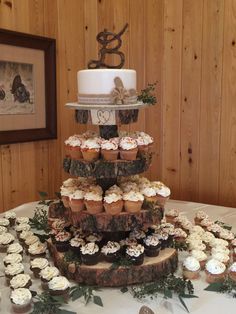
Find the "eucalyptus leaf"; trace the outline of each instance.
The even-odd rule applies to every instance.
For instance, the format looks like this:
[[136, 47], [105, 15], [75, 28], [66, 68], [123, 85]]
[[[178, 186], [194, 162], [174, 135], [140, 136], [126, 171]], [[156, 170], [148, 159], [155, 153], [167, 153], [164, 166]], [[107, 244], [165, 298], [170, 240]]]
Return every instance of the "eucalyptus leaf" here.
[[181, 303], [184, 307], [189, 314], [189, 311], [182, 297], [181, 296], [180, 294], [179, 296], [178, 296]]
[[216, 283], [212, 283], [205, 288], [204, 290], [208, 291], [219, 292], [220, 292], [222, 287], [223, 287], [223, 283], [219, 282], [214, 282]]
[[93, 300], [94, 304], [98, 305], [99, 306], [103, 307], [103, 303], [101, 297], [99, 296], [95, 296], [97, 295], [93, 296]]
[[183, 298], [198, 298], [198, 296], [191, 294], [181, 294], [179, 295]]
[[119, 290], [123, 293], [124, 293], [128, 292], [128, 288], [127, 287], [123, 287]]
[[164, 292], [164, 297], [167, 298], [172, 298], [172, 291], [168, 289], [165, 289]]
[[56, 314], [58, 313], [59, 314], [77, 314], [77, 312], [67, 310], [63, 309], [59, 309]]
[[83, 291], [78, 289], [76, 290], [75, 290], [71, 293], [72, 301], [74, 301], [82, 297], [83, 295]]

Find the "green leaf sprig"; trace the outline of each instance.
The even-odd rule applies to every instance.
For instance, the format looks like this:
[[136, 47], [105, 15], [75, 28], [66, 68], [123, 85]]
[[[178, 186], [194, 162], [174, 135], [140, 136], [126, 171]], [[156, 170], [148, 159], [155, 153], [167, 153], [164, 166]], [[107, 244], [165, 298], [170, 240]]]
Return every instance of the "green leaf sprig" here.
[[86, 305], [91, 301], [95, 304], [99, 306], [103, 307], [103, 303], [101, 297], [97, 295], [94, 294], [94, 291], [98, 291], [100, 290], [96, 288], [91, 286], [82, 285], [78, 285], [71, 288], [70, 289], [70, 296], [72, 300], [73, 301], [74, 301], [82, 297], [84, 298], [85, 304]]
[[156, 82], [152, 84], [148, 83], [148, 85], [145, 89], [141, 90], [141, 94], [139, 95], [138, 95], [137, 99], [138, 101], [142, 101], [144, 103], [153, 105], [157, 103], [157, 101], [156, 96], [152, 93], [156, 90], [155, 89], [157, 82]]
[[189, 311], [184, 301], [184, 298], [198, 298], [194, 294], [194, 289], [191, 280], [186, 280], [180, 277], [176, 277], [174, 274], [170, 274], [162, 277], [160, 279], [154, 282], [149, 283], [132, 287], [131, 289], [132, 294], [135, 298], [142, 299], [148, 297], [152, 299], [158, 295], [162, 294], [165, 299], [172, 298], [173, 294], [177, 294], [180, 301], [188, 313]]
[[219, 220], [215, 221], [215, 223], [219, 225], [223, 228], [230, 231], [231, 229], [232, 231], [232, 226], [228, 225], [225, 223], [221, 221], [217, 221]]
[[133, 264], [132, 261], [124, 257], [120, 256], [120, 258], [114, 262], [112, 264], [110, 267], [111, 270], [114, 270], [119, 268], [120, 267], [129, 267]]
[[48, 224], [48, 214], [47, 210], [44, 205], [40, 205], [36, 206], [36, 209], [35, 209], [33, 218], [30, 218], [30, 223], [31, 227], [37, 230], [41, 230], [47, 233], [50, 230]]
[[80, 257], [70, 250], [64, 253], [64, 261], [67, 263], [74, 263], [75, 265], [79, 265], [81, 264], [81, 260]]
[[189, 247], [187, 242], [183, 241], [184, 242], [180, 242], [173, 240], [171, 244], [171, 248], [172, 247], [179, 251], [187, 251]]
[[223, 293], [228, 294], [235, 298], [236, 298], [236, 282], [234, 282], [231, 278], [227, 277], [223, 282], [217, 282], [209, 284], [204, 290], [209, 291]]

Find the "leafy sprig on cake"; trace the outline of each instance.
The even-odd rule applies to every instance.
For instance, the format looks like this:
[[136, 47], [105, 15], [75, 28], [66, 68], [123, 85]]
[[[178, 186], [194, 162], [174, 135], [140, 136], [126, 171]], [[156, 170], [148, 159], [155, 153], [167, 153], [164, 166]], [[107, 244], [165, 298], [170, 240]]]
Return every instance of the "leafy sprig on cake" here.
[[155, 89], [157, 82], [156, 82], [152, 84], [150, 83], [148, 83], [148, 86], [144, 89], [141, 90], [141, 94], [139, 96], [138, 94], [137, 100], [147, 104], [153, 105], [157, 103], [157, 101], [156, 97], [153, 92], [155, 91]]

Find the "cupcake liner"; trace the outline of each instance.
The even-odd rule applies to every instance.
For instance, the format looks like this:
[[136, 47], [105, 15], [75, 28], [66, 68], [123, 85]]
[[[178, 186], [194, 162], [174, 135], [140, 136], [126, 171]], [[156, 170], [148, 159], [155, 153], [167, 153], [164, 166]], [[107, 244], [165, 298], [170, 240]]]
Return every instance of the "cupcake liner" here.
[[137, 155], [138, 151], [138, 148], [133, 148], [135, 149], [125, 150], [120, 150], [120, 157], [122, 160], [126, 160], [131, 161], [136, 160]]
[[140, 201], [133, 201], [125, 200], [124, 203], [124, 207], [126, 212], [132, 213], [136, 213], [141, 211], [142, 203], [144, 202]]
[[123, 200], [118, 200], [118, 201], [110, 203], [108, 203], [104, 202], [104, 207], [107, 214], [116, 215], [120, 213], [120, 211], [121, 213], [123, 208], [124, 202]]
[[117, 160], [118, 159], [119, 151], [120, 150], [107, 150], [101, 149], [101, 154], [104, 160], [111, 161]]
[[101, 201], [85, 200], [85, 204], [87, 211], [91, 214], [97, 214], [102, 212], [103, 210], [103, 202]]
[[95, 149], [89, 149], [83, 150], [82, 148], [81, 152], [82, 150], [82, 155], [84, 160], [87, 161], [91, 162], [94, 161], [98, 160], [99, 158], [100, 152]]

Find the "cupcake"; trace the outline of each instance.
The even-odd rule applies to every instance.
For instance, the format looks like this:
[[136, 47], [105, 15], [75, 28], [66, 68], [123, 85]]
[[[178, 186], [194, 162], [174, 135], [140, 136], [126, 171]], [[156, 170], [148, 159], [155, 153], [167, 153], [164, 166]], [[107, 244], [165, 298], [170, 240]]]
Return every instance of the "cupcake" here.
[[235, 282], [236, 282], [236, 262], [234, 262], [229, 268], [228, 270], [229, 278]]
[[225, 264], [222, 263], [217, 260], [213, 259], [210, 259], [206, 264], [206, 270], [205, 268], [206, 276], [206, 281], [209, 283], [220, 282], [224, 281], [226, 274], [226, 268]]
[[10, 264], [5, 267], [5, 273], [6, 279], [7, 279], [9, 283], [11, 279], [15, 276], [19, 274], [23, 274], [24, 272], [24, 265], [21, 263], [13, 263], [15, 264]]
[[105, 191], [105, 195], [113, 194], [113, 193], [117, 194], [122, 195], [123, 193], [122, 189], [118, 186], [116, 185], [111, 186], [108, 190]]
[[135, 192], [139, 192], [140, 190], [140, 189], [137, 183], [135, 182], [128, 181], [126, 182], [125, 182], [121, 184], [120, 183], [121, 190], [122, 188], [123, 193], [127, 193], [132, 191]]
[[69, 248], [69, 240], [71, 239], [71, 235], [70, 233], [65, 231], [60, 231], [55, 237], [55, 243], [57, 251], [62, 252], [66, 252]]
[[105, 261], [111, 263], [112, 263], [119, 259], [120, 255], [120, 250], [121, 248], [119, 243], [117, 242], [112, 241], [108, 241], [107, 244], [102, 247], [101, 251], [103, 255]]
[[112, 138], [108, 140], [103, 139], [101, 142], [101, 154], [104, 160], [111, 161], [117, 160], [118, 158], [119, 151], [118, 147], [119, 141], [118, 143], [117, 138]]
[[22, 231], [28, 231], [32, 228], [31, 227], [30, 225], [26, 223], [21, 223], [23, 224], [18, 224], [15, 226], [15, 230], [17, 234], [18, 238], [19, 236]]
[[150, 257], [154, 257], [159, 255], [159, 252], [161, 248], [161, 244], [157, 236], [153, 235], [150, 235], [146, 237], [143, 242], [144, 243], [145, 253], [146, 255]]
[[234, 233], [228, 230], [224, 229], [222, 230], [221, 230], [219, 234], [219, 238], [223, 239], [224, 240], [229, 242], [229, 245], [234, 239]]
[[178, 209], [173, 209], [169, 210], [166, 214], [165, 212], [166, 222], [173, 224], [175, 223], [174, 219], [179, 216], [179, 212], [180, 213]]
[[29, 289], [25, 288], [19, 288], [12, 291], [10, 297], [12, 305], [13, 311], [17, 313], [24, 313], [29, 311], [31, 307], [32, 297], [32, 295]]
[[49, 281], [53, 279], [55, 277], [59, 276], [60, 273], [59, 272], [58, 268], [57, 268], [53, 266], [47, 266], [41, 270], [39, 274], [41, 279], [41, 285], [44, 290], [48, 290], [48, 285]]
[[12, 211], [8, 211], [4, 213], [4, 219], [5, 217], [8, 221], [9, 219], [10, 225], [10, 226], [14, 226], [15, 224], [16, 218], [16, 214], [15, 212], [11, 210]]
[[174, 240], [178, 243], [185, 243], [187, 237], [187, 233], [182, 229], [180, 228], [175, 228], [174, 231]]
[[0, 226], [0, 235], [7, 232], [7, 228], [3, 226]]
[[201, 238], [204, 243], [205, 243], [207, 251], [208, 250], [210, 249], [210, 242], [212, 242], [215, 238], [215, 237], [211, 232], [207, 231], [205, 232], [203, 232], [205, 233], [201, 235]]
[[101, 194], [100, 193], [92, 192], [86, 192], [84, 196], [84, 200], [87, 211], [91, 214], [97, 214], [102, 212], [103, 210], [103, 198]]
[[86, 242], [91, 242], [95, 243], [100, 247], [102, 244], [103, 238], [102, 234], [96, 233], [92, 233], [88, 234], [85, 238]]
[[195, 250], [205, 251], [206, 250], [206, 246], [201, 240], [195, 239], [197, 240], [188, 241], [189, 247], [189, 249], [190, 251]]
[[200, 265], [200, 266], [202, 270], [205, 269], [205, 265], [207, 260], [207, 256], [205, 252], [198, 250], [192, 250], [191, 252], [191, 256], [192, 256], [199, 261]]
[[194, 279], [198, 279], [200, 274], [200, 264], [198, 260], [192, 256], [190, 256], [186, 258], [183, 263], [183, 277], [187, 279], [193, 280]]
[[173, 236], [170, 236], [168, 232], [161, 230], [159, 232], [155, 234], [158, 238], [161, 244], [161, 249], [165, 249], [166, 248], [170, 245], [171, 245], [173, 238]]
[[29, 288], [32, 284], [31, 278], [30, 275], [26, 274], [19, 274], [15, 276], [10, 280], [10, 288], [14, 290], [14, 289], [23, 288]]
[[33, 236], [34, 234], [31, 230], [29, 231], [22, 231], [19, 235], [19, 242], [23, 244], [24, 244], [26, 239], [29, 237]]
[[83, 144], [84, 138], [80, 135], [74, 135], [72, 136], [71, 136], [64, 142], [65, 146], [65, 151], [66, 157], [69, 157], [73, 159], [81, 159], [82, 157], [81, 148], [82, 142]]
[[212, 233], [214, 233], [212, 234], [216, 237], [219, 237], [220, 232], [222, 231], [222, 227], [220, 225], [213, 223], [211, 224], [209, 224], [206, 228], [206, 230]]
[[216, 252], [212, 254], [212, 258], [219, 261], [227, 266], [230, 260], [230, 259], [229, 255], [223, 253], [218, 251], [219, 252]]
[[229, 243], [226, 241], [222, 239], [214, 238], [216, 239], [212, 239], [210, 243], [211, 248], [212, 247], [215, 247], [220, 246], [229, 248], [227, 247], [229, 247]]
[[100, 258], [100, 254], [99, 247], [95, 242], [90, 242], [81, 247], [81, 254], [82, 262], [87, 265], [94, 265], [98, 263]]
[[120, 158], [124, 160], [136, 160], [138, 149], [137, 143], [136, 140], [130, 137], [126, 136], [127, 137], [122, 137], [120, 140], [119, 146], [120, 148]]
[[140, 244], [135, 245], [129, 246], [126, 249], [126, 258], [130, 261], [131, 261], [133, 265], [139, 265], [143, 264], [144, 258], [144, 246]]
[[83, 239], [79, 237], [75, 237], [71, 239], [70, 242], [70, 247], [71, 251], [72, 251], [78, 255], [80, 255], [80, 249], [84, 244], [85, 246], [85, 242], [84, 239]]
[[117, 215], [118, 214], [122, 211], [124, 203], [123, 199], [121, 194], [114, 193], [110, 193], [106, 195], [105, 195], [104, 199], [104, 203], [103, 203], [106, 213], [113, 215]]
[[171, 193], [169, 188], [162, 183], [163, 182], [157, 181], [153, 181], [152, 184], [153, 187], [155, 188], [157, 196], [157, 202], [160, 206], [164, 206], [166, 202], [169, 198]]
[[134, 239], [138, 241], [137, 242], [140, 244], [143, 244], [143, 242], [146, 237], [146, 235], [144, 231], [140, 229], [134, 229], [134, 230], [130, 232], [129, 237], [130, 239]]
[[131, 191], [123, 194], [124, 206], [126, 212], [132, 213], [136, 213], [140, 212], [144, 200], [144, 196], [139, 192]]
[[29, 247], [29, 246], [41, 241], [39, 240], [38, 236], [32, 235], [30, 236], [29, 236], [26, 238], [24, 244], [27, 251]]
[[13, 254], [8, 254], [3, 258], [3, 262], [5, 266], [6, 267], [8, 267], [6, 266], [10, 264], [21, 263], [22, 261], [22, 255], [17, 253], [11, 253]]
[[201, 221], [204, 219], [209, 219], [209, 216], [203, 211], [198, 211], [195, 216], [194, 221], [196, 225], [200, 225]]
[[69, 208], [70, 206], [69, 202], [70, 200], [70, 196], [74, 193], [77, 188], [77, 187], [74, 186], [70, 187], [61, 186], [60, 190], [61, 198], [62, 201], [65, 208]]
[[193, 225], [191, 231], [191, 233], [195, 233], [200, 235], [201, 237], [207, 232], [199, 225]]
[[204, 218], [206, 219], [201, 220], [200, 224], [203, 228], [204, 230], [208, 230], [208, 227], [212, 225], [213, 223], [214, 222], [210, 219], [208, 218]]
[[225, 255], [229, 255], [228, 256], [230, 255], [230, 250], [226, 247], [220, 246], [216, 246], [218, 247], [213, 247], [211, 250], [211, 254], [213, 255], [220, 252], [221, 253]]
[[16, 224], [28, 224], [30, 220], [29, 221], [29, 217], [21, 216], [19, 217], [17, 217], [16, 220]]
[[2, 252], [6, 252], [8, 247], [9, 247], [9, 245], [13, 243], [15, 239], [15, 237], [10, 233], [4, 233], [0, 235], [0, 251]]
[[89, 162], [91, 162], [95, 161], [99, 159], [100, 151], [100, 139], [96, 137], [92, 138], [90, 138], [86, 140], [82, 143], [81, 148], [83, 159]]
[[29, 246], [28, 249], [28, 254], [30, 255], [31, 259], [37, 258], [40, 257], [45, 257], [46, 255], [47, 245], [46, 243], [36, 242], [35, 243]]
[[146, 153], [152, 150], [153, 142], [154, 142], [152, 137], [146, 133], [144, 132], [135, 132], [135, 139], [138, 146], [138, 149], [139, 153]]
[[10, 244], [7, 249], [7, 254], [17, 253], [19, 254], [23, 254], [23, 249], [22, 245], [21, 245], [18, 243], [12, 243], [14, 244]]
[[40, 278], [39, 273], [40, 275], [41, 270], [48, 266], [49, 264], [47, 259], [45, 258], [35, 258], [34, 260], [30, 261], [30, 269], [33, 273], [35, 277], [36, 278]]
[[64, 298], [67, 301], [69, 297], [69, 292], [70, 284], [67, 278], [63, 276], [56, 276], [58, 277], [53, 277], [48, 283], [49, 293], [53, 296], [60, 296]]
[[143, 186], [141, 190], [140, 191], [144, 196], [145, 201], [148, 202], [152, 203], [156, 203], [158, 199], [156, 192], [156, 189], [150, 184], [146, 184], [148, 185]]
[[133, 238], [126, 238], [119, 241], [119, 242], [121, 249], [121, 254], [124, 255], [125, 255], [127, 247], [131, 246], [135, 245], [134, 246], [138, 245], [138, 243], [137, 239]]
[[0, 216], [0, 226], [2, 226], [8, 229], [8, 228], [10, 225], [10, 221], [8, 219], [4, 218], [1, 218]]
[[83, 210], [84, 210], [84, 196], [85, 192], [81, 190], [77, 189], [79, 190], [75, 190], [74, 193], [69, 196], [69, 205], [71, 209], [71, 211], [77, 213], [75, 212], [79, 212]]

